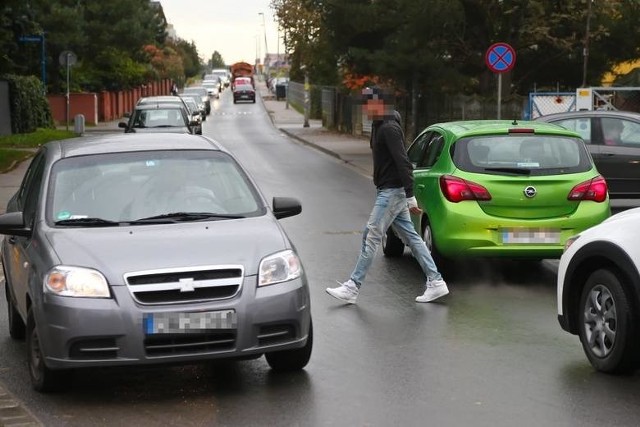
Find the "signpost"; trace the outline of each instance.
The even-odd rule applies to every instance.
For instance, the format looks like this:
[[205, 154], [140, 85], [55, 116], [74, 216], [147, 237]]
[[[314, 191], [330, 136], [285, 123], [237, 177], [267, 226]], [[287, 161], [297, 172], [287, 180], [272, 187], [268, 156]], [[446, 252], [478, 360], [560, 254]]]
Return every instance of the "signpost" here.
[[23, 36], [19, 37], [19, 41], [24, 42], [37, 42], [41, 44], [41, 60], [42, 76], [43, 90], [46, 95], [46, 70], [45, 47], [45, 38], [44, 34], [37, 35]]
[[500, 43], [495, 43], [488, 48], [485, 55], [485, 62], [491, 71], [499, 75], [498, 76], [497, 118], [501, 119], [501, 100], [502, 78], [502, 73], [508, 72], [515, 66], [516, 54], [512, 46], [506, 43], [498, 42]]
[[69, 131], [70, 99], [70, 66], [74, 65], [77, 61], [76, 55], [72, 51], [66, 50], [59, 55], [59, 64], [66, 67], [66, 130]]

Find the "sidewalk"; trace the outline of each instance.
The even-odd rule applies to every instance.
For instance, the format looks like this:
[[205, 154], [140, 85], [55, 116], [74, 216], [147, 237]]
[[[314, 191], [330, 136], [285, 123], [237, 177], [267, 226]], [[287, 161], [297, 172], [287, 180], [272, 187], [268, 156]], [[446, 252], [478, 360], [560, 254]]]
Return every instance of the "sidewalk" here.
[[[277, 101], [274, 94], [270, 93], [264, 81], [257, 81], [256, 86], [261, 99], [275, 127], [291, 138], [333, 156], [367, 176], [372, 177], [373, 173], [372, 159], [368, 137], [362, 136], [353, 136], [339, 133], [323, 128], [320, 120], [309, 120], [309, 127], [304, 127], [304, 115], [291, 107], [287, 108], [286, 100]], [[0, 213], [4, 213], [8, 201], [18, 189], [30, 161], [24, 161], [12, 170], [0, 175]], [[117, 127], [120, 120], [116, 120], [86, 127], [84, 135], [90, 135], [100, 133], [119, 133], [123, 130]], [[73, 130], [73, 124], [70, 124], [70, 130]]]

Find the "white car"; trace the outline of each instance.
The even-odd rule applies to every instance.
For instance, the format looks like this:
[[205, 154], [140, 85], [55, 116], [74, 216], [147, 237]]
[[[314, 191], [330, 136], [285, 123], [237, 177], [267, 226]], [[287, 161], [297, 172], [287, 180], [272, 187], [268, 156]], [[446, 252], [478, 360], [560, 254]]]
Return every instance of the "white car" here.
[[586, 355], [595, 369], [609, 373], [623, 373], [637, 369], [640, 352], [640, 320], [640, 207], [614, 215], [597, 225], [568, 240], [565, 250], [560, 259], [557, 280], [558, 321], [564, 330], [579, 336]]

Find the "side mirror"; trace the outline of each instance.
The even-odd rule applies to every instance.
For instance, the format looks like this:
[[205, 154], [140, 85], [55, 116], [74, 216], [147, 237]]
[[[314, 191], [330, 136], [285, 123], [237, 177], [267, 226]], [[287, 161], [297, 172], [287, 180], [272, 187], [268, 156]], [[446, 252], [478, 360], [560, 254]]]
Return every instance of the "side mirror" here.
[[279, 219], [285, 218], [293, 216], [300, 214], [302, 210], [300, 202], [296, 198], [278, 197], [274, 197], [272, 202], [273, 206], [273, 212], [276, 218]]
[[32, 230], [24, 224], [23, 212], [11, 212], [9, 213], [5, 213], [0, 215], [0, 234], [7, 235], [21, 236], [28, 237], [32, 235]]

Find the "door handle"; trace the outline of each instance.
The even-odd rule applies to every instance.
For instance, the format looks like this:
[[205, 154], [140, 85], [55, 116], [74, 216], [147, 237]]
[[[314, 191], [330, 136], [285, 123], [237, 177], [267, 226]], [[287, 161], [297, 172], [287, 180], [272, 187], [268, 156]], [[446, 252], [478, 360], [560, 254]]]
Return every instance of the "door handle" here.
[[422, 190], [426, 187], [422, 184], [420, 184], [416, 186], [416, 189], [421, 190]]

